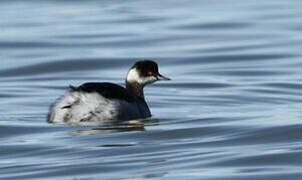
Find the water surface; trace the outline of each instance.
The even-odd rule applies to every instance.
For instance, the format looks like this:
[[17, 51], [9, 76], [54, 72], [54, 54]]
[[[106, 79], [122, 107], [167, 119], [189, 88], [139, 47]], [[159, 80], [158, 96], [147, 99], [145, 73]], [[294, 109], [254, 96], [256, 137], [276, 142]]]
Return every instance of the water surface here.
[[[256, 179], [301, 179], [302, 173], [302, 127], [301, 123], [302, 91], [302, 64], [301, 57], [302, 41], [301, 30], [302, 2], [298, 0], [285, 1], [281, 0], [253, 1], [228, 0], [196, 1], [178, 1], [174, 0], [152, 1], [54, 1], [0, 1], [0, 56], [1, 60], [0, 75], [0, 179], [106, 179], [111, 180], [146, 179], [174, 180], [193, 179], [237, 180]], [[154, 59], [159, 63], [161, 72], [174, 80], [167, 82], [160, 82], [145, 89], [145, 94], [154, 118], [150, 120], [138, 120], [115, 126], [81, 127], [47, 124], [46, 117], [50, 106], [59, 96], [63, 95], [69, 84], [76, 85], [89, 81], [107, 81], [122, 84], [129, 67], [136, 61], [142, 59]]]

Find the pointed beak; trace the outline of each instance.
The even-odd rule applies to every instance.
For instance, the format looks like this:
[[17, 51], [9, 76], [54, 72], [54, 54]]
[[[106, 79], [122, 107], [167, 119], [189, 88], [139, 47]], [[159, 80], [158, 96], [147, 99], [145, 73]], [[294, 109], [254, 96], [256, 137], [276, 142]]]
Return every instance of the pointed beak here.
[[156, 76], [157, 80], [171, 80], [171, 79], [160, 74], [159, 74]]

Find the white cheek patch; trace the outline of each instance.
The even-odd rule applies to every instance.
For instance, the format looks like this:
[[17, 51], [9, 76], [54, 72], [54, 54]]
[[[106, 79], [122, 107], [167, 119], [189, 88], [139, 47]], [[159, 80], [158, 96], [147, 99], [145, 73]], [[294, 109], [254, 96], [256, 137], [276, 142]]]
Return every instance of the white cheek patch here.
[[135, 69], [130, 69], [130, 70], [127, 75], [127, 81], [130, 82], [136, 82], [141, 83], [143, 82], [139, 75], [138, 71], [134, 68]]
[[142, 83], [146, 84], [149, 84], [154, 82], [158, 79], [155, 78], [157, 77], [151, 76], [144, 78], [144, 82]]
[[156, 77], [151, 76], [147, 77], [140, 77], [139, 72], [138, 73], [137, 69], [132, 69], [128, 72], [127, 77], [128, 78], [126, 78], [128, 82], [136, 82], [140, 84], [147, 84], [155, 82], [157, 80]]

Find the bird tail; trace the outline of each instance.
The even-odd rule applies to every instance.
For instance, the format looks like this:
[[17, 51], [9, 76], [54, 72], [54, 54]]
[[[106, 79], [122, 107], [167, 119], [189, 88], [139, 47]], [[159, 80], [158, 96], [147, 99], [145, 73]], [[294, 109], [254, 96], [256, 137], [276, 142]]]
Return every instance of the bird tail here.
[[71, 92], [76, 91], [79, 89], [77, 87], [70, 85], [69, 86], [70, 91], [73, 91]]

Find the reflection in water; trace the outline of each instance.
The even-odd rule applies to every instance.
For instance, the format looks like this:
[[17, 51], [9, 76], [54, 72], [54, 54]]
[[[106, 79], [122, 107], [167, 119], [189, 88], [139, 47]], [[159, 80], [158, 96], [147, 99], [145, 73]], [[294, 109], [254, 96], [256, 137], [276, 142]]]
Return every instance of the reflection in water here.
[[73, 135], [86, 135], [103, 134], [107, 134], [123, 132], [134, 131], [145, 131], [145, 126], [158, 125], [159, 125], [159, 120], [157, 119], [148, 118], [146, 119], [141, 119], [126, 121], [116, 123], [112, 123], [111, 122], [110, 127], [108, 123], [105, 125], [109, 127], [104, 127], [81, 130], [76, 130], [71, 132], [70, 134]]
[[142, 126], [140, 127], [135, 127], [119, 128], [99, 128], [84, 130], [79, 130], [73, 131], [69, 134], [74, 135], [87, 135], [102, 134], [106, 134], [115, 133], [131, 131], [143, 131], [146, 129]]
[[[159, 178], [164, 176], [169, 173], [167, 172], [159, 172], [161, 171], [157, 172], [151, 173], [136, 177], [134, 177], [134, 179], [141, 180], [153, 178]], [[133, 179], [132, 177], [131, 179]]]

